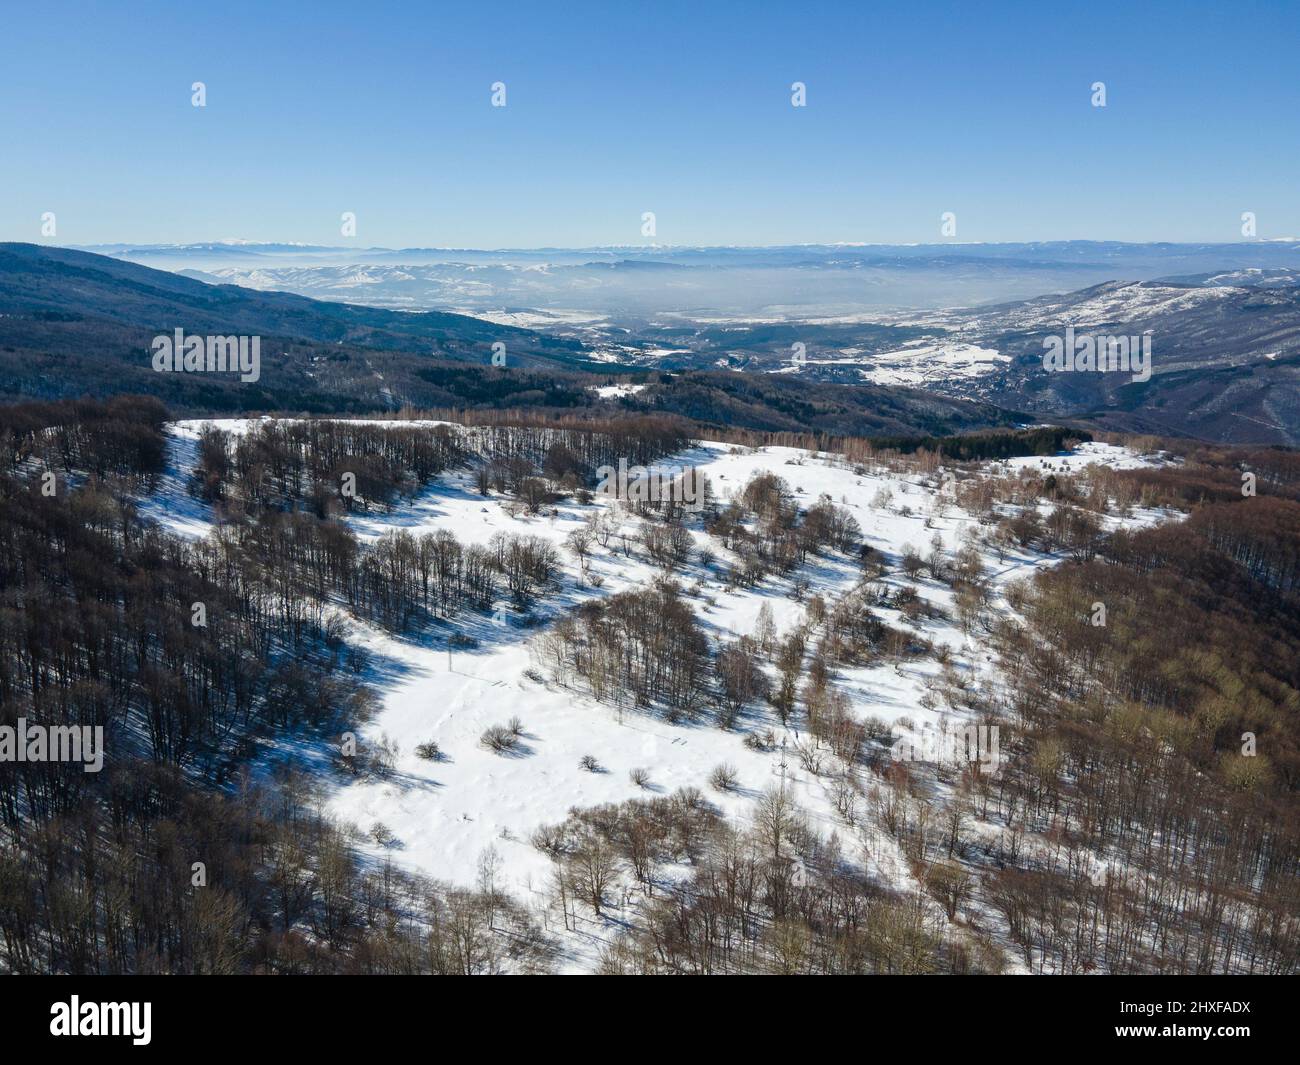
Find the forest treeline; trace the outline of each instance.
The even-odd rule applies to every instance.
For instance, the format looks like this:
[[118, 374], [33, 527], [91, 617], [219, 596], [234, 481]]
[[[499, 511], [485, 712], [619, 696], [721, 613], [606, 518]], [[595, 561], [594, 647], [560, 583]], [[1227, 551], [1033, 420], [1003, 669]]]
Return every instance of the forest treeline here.
[[741, 423], [705, 423], [675, 412], [652, 415], [632, 411], [614, 419], [599, 411], [534, 411], [515, 409], [452, 408], [421, 410], [409, 408], [390, 416], [394, 420], [415, 418], [441, 420], [470, 425], [545, 428], [584, 428], [615, 437], [627, 416], [662, 426], [664, 430], [676, 433], [682, 443], [690, 439], [707, 439], [749, 447], [788, 447], [843, 455], [854, 462], [869, 462], [878, 457], [927, 455], [938, 461], [974, 462], [1025, 456], [1058, 454], [1095, 436], [1081, 429], [1050, 425], [1025, 429], [1007, 428], [942, 435], [870, 435], [857, 431], [826, 431], [747, 428]]
[[974, 432], [963, 435], [912, 437], [872, 437], [868, 439], [877, 450], [911, 454], [921, 451], [931, 452], [942, 458], [963, 462], [982, 461], [1015, 457], [1055, 455], [1094, 438], [1086, 431], [1058, 426], [1040, 426], [1035, 428], [989, 432]]

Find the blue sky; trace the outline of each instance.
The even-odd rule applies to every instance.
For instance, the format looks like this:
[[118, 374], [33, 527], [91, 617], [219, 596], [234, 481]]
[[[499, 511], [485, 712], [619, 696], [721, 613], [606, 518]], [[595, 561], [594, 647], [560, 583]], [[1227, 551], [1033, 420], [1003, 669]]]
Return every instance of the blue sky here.
[[[0, 79], [0, 239], [71, 244], [252, 239], [338, 244], [341, 212], [356, 212], [358, 245], [512, 247], [642, 244], [641, 213], [655, 212], [658, 243], [939, 242], [941, 213], [954, 212], [960, 241], [1067, 239], [1239, 240], [1241, 212], [1256, 212], [1259, 237], [1300, 236], [1300, 82], [1293, 57], [1300, 31], [1298, 3], [873, 4], [787, 3], [485, 3], [9, 4]], [[789, 104], [793, 81], [807, 84], [807, 108]], [[489, 106], [494, 81], [507, 84], [507, 107]], [[207, 107], [191, 107], [192, 82], [207, 84]], [[1089, 103], [1094, 81], [1106, 82], [1107, 107]], [[41, 238], [40, 217], [55, 212], [57, 236]]]

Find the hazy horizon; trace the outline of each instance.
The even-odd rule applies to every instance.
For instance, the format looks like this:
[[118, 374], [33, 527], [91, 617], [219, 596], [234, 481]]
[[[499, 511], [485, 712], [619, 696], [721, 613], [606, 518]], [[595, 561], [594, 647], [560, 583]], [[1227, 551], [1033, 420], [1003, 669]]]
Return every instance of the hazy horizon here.
[[37, 240], [13, 241], [92, 251], [105, 248], [180, 248], [216, 245], [232, 247], [279, 247], [359, 253], [371, 251], [467, 251], [487, 253], [520, 252], [628, 250], [645, 252], [682, 250], [753, 250], [801, 248], [940, 248], [1030, 246], [1081, 244], [1151, 246], [1161, 245], [1184, 246], [1300, 243], [1298, 236], [1254, 237], [1248, 240], [1127, 240], [1102, 237], [1067, 237], [1036, 240], [925, 241], [896, 242], [876, 241], [796, 241], [780, 243], [724, 244], [676, 243], [646, 243], [519, 245], [367, 245], [326, 244], [291, 240], [232, 238], [156, 241], [114, 240], [76, 244]]

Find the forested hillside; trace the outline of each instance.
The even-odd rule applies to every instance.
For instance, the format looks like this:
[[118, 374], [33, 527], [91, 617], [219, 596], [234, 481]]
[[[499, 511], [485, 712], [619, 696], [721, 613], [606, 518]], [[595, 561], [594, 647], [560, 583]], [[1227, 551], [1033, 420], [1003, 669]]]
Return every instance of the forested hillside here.
[[[979, 458], [946, 458], [943, 446], [846, 444], [846, 454], [698, 441], [672, 419], [623, 417], [593, 424], [496, 414], [468, 423], [297, 420], [176, 424], [154, 399], [9, 407], [0, 412], [0, 722], [104, 728], [103, 771], [41, 760], [7, 764], [0, 783], [0, 968], [18, 972], [1062, 972], [1294, 972], [1300, 957], [1297, 791], [1300, 780], [1300, 466], [1290, 451], [1209, 449], [1148, 440], [1083, 444], [1079, 454], [1045, 453], [1049, 432], [973, 444]], [[704, 471], [701, 508], [660, 500], [614, 505], [594, 494], [598, 468], [618, 459]], [[1001, 765], [896, 760], [897, 735], [924, 722], [1000, 729]]]

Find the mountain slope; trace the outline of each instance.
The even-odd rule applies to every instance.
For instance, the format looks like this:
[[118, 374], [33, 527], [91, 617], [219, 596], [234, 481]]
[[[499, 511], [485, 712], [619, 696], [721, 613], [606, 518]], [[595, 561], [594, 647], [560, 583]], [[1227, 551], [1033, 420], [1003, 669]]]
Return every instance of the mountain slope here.
[[[957, 382], [948, 392], [1054, 416], [1079, 415], [1110, 427], [1181, 433], [1218, 442], [1300, 444], [1300, 286], [1287, 286], [1111, 282], [1062, 296], [1050, 296], [977, 312], [955, 325], [958, 336], [1009, 357], [1009, 361], [974, 380]], [[1089, 372], [1049, 373], [1043, 369], [1044, 338], [1061, 335], [1071, 325], [1077, 334], [1133, 337], [1151, 334], [1151, 380], [1135, 382], [1130, 374]]]
[[[509, 367], [553, 370], [580, 369], [588, 365], [582, 344], [455, 314], [398, 312], [319, 301], [280, 292], [257, 292], [229, 285], [215, 285], [89, 253], [22, 244], [0, 244], [0, 398], [48, 398], [133, 391], [157, 395], [180, 409], [227, 409], [373, 410], [409, 402], [433, 405], [455, 399], [437, 381], [447, 363], [471, 363], [489, 372], [494, 343], [504, 343]], [[152, 369], [150, 344], [155, 336], [170, 335], [178, 328], [191, 335], [261, 336], [262, 369], [258, 382], [242, 382], [232, 373], [160, 374]]]
[[512, 327], [499, 327], [465, 315], [437, 312], [405, 313], [335, 302], [323, 302], [283, 292], [258, 292], [232, 285], [211, 285], [175, 274], [83, 252], [25, 244], [0, 244], [0, 309], [9, 314], [26, 311], [67, 312], [165, 331], [167, 324], [159, 319], [170, 316], [193, 332], [241, 333], [251, 330], [320, 341], [353, 343], [376, 348], [408, 349], [423, 341], [447, 346], [447, 354], [464, 353], [471, 344], [487, 345], [496, 340], [508, 339], [521, 355], [563, 363], [581, 359], [581, 346]]

